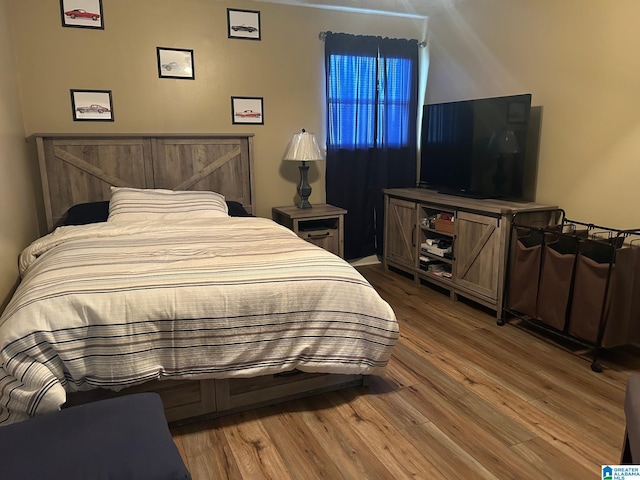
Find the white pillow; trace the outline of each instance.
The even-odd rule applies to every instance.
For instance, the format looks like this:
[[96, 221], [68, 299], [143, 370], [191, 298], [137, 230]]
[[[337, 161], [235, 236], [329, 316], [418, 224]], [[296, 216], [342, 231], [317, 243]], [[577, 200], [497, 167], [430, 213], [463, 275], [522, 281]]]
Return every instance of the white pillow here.
[[207, 191], [176, 191], [161, 189], [141, 189], [125, 187], [111, 187], [108, 222], [155, 221], [198, 220], [224, 217], [228, 217], [228, 208], [224, 196], [218, 193]]

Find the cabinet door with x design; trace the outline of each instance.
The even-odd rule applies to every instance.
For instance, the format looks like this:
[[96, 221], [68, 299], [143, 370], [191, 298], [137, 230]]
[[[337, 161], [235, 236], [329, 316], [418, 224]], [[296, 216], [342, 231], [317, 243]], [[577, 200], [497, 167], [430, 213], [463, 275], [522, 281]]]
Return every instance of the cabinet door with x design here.
[[454, 281], [460, 286], [494, 300], [498, 298], [499, 273], [503, 268], [504, 257], [501, 253], [504, 247], [504, 237], [499, 216], [482, 215], [464, 211], [458, 211], [456, 222], [456, 258], [454, 264]]
[[384, 260], [393, 263], [412, 268], [416, 268], [416, 241], [417, 203], [387, 196], [386, 201], [386, 217], [387, 227], [385, 228], [384, 255]]

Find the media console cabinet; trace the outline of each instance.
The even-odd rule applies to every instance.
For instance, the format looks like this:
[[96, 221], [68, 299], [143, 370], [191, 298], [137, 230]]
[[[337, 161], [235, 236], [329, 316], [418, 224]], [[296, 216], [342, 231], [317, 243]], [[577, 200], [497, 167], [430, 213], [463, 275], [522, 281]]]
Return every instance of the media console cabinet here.
[[424, 281], [448, 290], [452, 299], [456, 300], [459, 295], [495, 311], [498, 319], [502, 318], [512, 216], [518, 212], [519, 223], [524, 219], [531, 224], [549, 222], [551, 213], [558, 207], [530, 202], [516, 202], [491, 199], [478, 199], [440, 194], [434, 191], [420, 188], [384, 189], [385, 201], [385, 222], [383, 264], [386, 270], [391, 267], [412, 275], [417, 284]]

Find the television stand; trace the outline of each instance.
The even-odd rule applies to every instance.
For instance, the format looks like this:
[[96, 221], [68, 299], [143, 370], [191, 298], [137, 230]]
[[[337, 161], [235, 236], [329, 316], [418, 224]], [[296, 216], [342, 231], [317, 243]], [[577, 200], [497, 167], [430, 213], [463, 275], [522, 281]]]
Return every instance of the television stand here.
[[[521, 221], [527, 223], [548, 224], [550, 216], [558, 207], [529, 202], [517, 203], [503, 200], [468, 198], [457, 195], [448, 195], [421, 188], [385, 189], [385, 216], [383, 264], [385, 269], [394, 268], [412, 276], [417, 284], [428, 283], [447, 290], [454, 301], [459, 295], [496, 311], [496, 318], [502, 319], [503, 302], [512, 217], [516, 213], [520, 213]], [[450, 255], [439, 246], [442, 239], [451, 246]]]

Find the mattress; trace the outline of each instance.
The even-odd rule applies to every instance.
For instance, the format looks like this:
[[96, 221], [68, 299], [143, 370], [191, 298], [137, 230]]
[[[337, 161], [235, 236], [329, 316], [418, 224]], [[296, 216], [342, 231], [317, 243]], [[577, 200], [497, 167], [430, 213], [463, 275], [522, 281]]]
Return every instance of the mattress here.
[[163, 222], [104, 223], [61, 227], [31, 244], [20, 256], [21, 283], [0, 319], [0, 424], [13, 423], [38, 414], [59, 410], [69, 392], [101, 388], [116, 390], [153, 380], [251, 377], [297, 370], [311, 373], [382, 374], [399, 335], [395, 313], [358, 271], [340, 258], [296, 236], [293, 232], [267, 219], [226, 217], [197, 222]]

